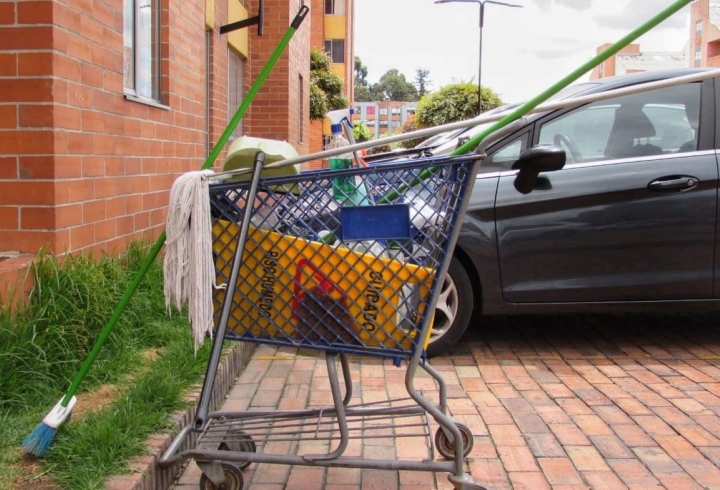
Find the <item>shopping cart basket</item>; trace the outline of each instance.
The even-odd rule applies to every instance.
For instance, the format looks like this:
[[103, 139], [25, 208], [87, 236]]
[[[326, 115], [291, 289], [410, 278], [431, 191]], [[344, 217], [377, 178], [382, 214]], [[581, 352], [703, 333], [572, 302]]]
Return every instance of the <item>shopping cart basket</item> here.
[[[464, 459], [472, 449], [473, 437], [468, 428], [453, 421], [447, 414], [445, 382], [422, 355], [430, 332], [435, 305], [475, 177], [479, 155], [425, 158], [340, 171], [311, 171], [292, 176], [260, 178], [263, 155], [259, 153], [251, 179], [212, 183], [209, 188], [213, 219], [213, 251], [218, 282], [227, 286], [216, 291], [216, 344], [228, 339], [324, 351], [334, 406], [321, 409], [284, 411], [209, 412], [203, 394], [194, 424], [183, 429], [160, 460], [163, 466], [193, 457], [202, 470], [201, 488], [243, 488], [242, 468], [253, 462], [263, 463], [404, 470], [447, 471], [455, 489], [479, 489], [464, 469]], [[398, 366], [407, 361], [406, 384], [409, 397], [370, 404], [351, 405], [352, 389], [348, 355], [391, 358]], [[423, 437], [429, 453], [425, 460], [393, 461], [344, 456], [349, 439], [368, 437]], [[435, 403], [414, 388], [413, 382], [418, 366], [432, 376], [438, 385], [439, 403]], [[323, 454], [303, 454], [301, 441], [327, 441], [329, 450]], [[202, 394], [212, 387], [218, 360], [211, 355]], [[295, 444], [294, 454], [276, 454], [274, 441]], [[180, 452], [180, 446], [191, 433], [198, 437], [194, 448]], [[343, 395], [336, 365], [339, 356], [344, 384]], [[432, 438], [431, 418], [439, 427]], [[434, 448], [446, 459], [435, 459]]]

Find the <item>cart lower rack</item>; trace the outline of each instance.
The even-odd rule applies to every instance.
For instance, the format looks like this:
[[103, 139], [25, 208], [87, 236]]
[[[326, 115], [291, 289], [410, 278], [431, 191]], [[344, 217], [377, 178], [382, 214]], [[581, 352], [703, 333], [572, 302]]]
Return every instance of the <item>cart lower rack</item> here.
[[[226, 181], [210, 185], [213, 226], [213, 251], [218, 284], [228, 285], [215, 293], [216, 333], [195, 422], [181, 431], [159, 462], [167, 466], [192, 457], [202, 469], [201, 488], [242, 489], [242, 469], [255, 463], [449, 472], [455, 489], [481, 489], [464, 470], [464, 459], [472, 448], [472, 432], [448, 417], [445, 380], [424, 360], [424, 350], [432, 325], [433, 313], [472, 187], [480, 156], [426, 158], [337, 171], [312, 171], [293, 176], [261, 178], [263, 155], [258, 153], [251, 178]], [[209, 394], [215, 377], [222, 340], [226, 339], [324, 351], [333, 405], [318, 409], [283, 411], [208, 412]], [[397, 366], [407, 363], [405, 385], [409, 397], [368, 404], [351, 404], [353, 394], [348, 355], [390, 358]], [[406, 461], [362, 458], [346, 455], [349, 440], [367, 438], [421, 438], [428, 448], [427, 458]], [[428, 373], [438, 386], [438, 400], [434, 402], [413, 386], [418, 367]], [[198, 435], [194, 449], [178, 451], [190, 434]], [[338, 379], [338, 359], [343, 380]], [[436, 460], [435, 448], [443, 459]], [[439, 426], [433, 435], [432, 424]]]

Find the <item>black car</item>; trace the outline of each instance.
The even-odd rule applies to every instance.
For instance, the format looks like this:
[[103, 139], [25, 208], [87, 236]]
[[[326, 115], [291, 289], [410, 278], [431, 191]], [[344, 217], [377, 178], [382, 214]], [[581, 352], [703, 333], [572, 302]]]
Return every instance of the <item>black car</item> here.
[[[433, 355], [446, 351], [461, 337], [473, 319], [477, 328], [482, 328], [482, 316], [574, 312], [627, 312], [709, 310], [720, 308], [720, 270], [718, 230], [718, 167], [720, 78], [706, 80], [617, 97], [580, 106], [531, 116], [526, 125], [490, 147], [482, 163], [437, 310], [428, 354]], [[524, 151], [542, 143], [564, 148], [567, 162], [561, 170], [538, 174], [530, 193], [521, 192], [514, 186], [518, 171], [512, 167]], [[574, 97], [695, 73], [693, 69], [639, 73], [573, 85], [561, 97]], [[451, 152], [458, 143], [456, 139], [429, 151], [434, 155]], [[477, 134], [483, 128], [472, 128], [465, 135]]]

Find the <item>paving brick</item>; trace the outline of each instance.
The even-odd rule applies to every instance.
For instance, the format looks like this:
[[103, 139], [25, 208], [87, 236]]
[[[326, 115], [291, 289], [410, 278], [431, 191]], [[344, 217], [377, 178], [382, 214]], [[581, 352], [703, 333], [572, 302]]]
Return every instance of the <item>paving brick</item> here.
[[580, 473], [586, 482], [589, 484], [590, 488], [600, 490], [626, 490], [627, 487], [613, 471], [584, 471]]
[[614, 435], [593, 436], [589, 436], [589, 438], [593, 444], [604, 458], [609, 459], [623, 459], [633, 457], [633, 454], [627, 446], [621, 441], [619, 437], [613, 434]]
[[663, 473], [669, 474], [673, 473], [682, 472], [682, 468], [660, 447], [648, 447], [644, 448], [634, 448], [633, 451], [637, 457], [650, 471], [656, 475]]
[[629, 447], [646, 447], [657, 446], [657, 443], [639, 426], [634, 424], [632, 425], [616, 425], [612, 427], [615, 434]]
[[563, 446], [568, 445], [591, 445], [591, 442], [585, 434], [573, 423], [569, 424], [548, 424], [551, 430], [558, 440]]
[[632, 417], [636, 423], [652, 437], [665, 436], [672, 436], [677, 433], [659, 417], [655, 415], [641, 415]]
[[582, 485], [582, 479], [572, 462], [569, 458], [539, 458], [538, 462], [547, 480], [555, 489], [557, 485]]
[[636, 459], [614, 459], [606, 461], [612, 469], [625, 484], [632, 488], [633, 486], [644, 487], [659, 485], [658, 481], [642, 463]]
[[530, 471], [528, 472], [512, 472], [508, 474], [513, 490], [550, 490], [550, 485], [542, 472], [538, 471]]
[[582, 415], [574, 416], [573, 420], [584, 434], [588, 436], [600, 435], [612, 435], [613, 433], [612, 429], [598, 416], [593, 414], [594, 415]]
[[609, 469], [602, 456], [594, 446], [565, 446], [564, 448], [576, 468], [581, 471], [605, 471]]
[[508, 473], [513, 472], [528, 472], [537, 471], [538, 469], [534, 455], [528, 448], [527, 446], [502, 446], [498, 445], [498, 453], [503, 463], [504, 468]]
[[489, 489], [494, 489], [508, 490], [512, 489], [507, 473], [504, 468], [502, 462], [498, 459], [477, 459], [469, 461], [469, 465], [470, 473], [475, 482]]
[[494, 442], [498, 446], [525, 446], [525, 441], [518, 427], [513, 424], [502, 424], [504, 425], [489, 424], [488, 427], [490, 434]]
[[536, 458], [560, 458], [566, 456], [565, 451], [558, 441], [554, 434], [527, 434], [525, 436], [528, 446]]

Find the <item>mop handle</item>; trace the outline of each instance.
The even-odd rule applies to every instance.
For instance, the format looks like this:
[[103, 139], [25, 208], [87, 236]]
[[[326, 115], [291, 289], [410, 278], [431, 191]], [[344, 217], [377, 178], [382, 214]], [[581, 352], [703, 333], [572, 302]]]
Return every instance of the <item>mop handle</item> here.
[[[166, 233], [164, 229], [159, 237], [124, 294], [80, 369], [61, 402], [62, 407], [66, 407], [80, 385], [130, 300], [164, 244], [166, 237]], [[308, 7], [303, 5], [298, 12], [290, 26], [262, 70], [238, 109], [201, 168], [203, 170], [211, 168], [225, 145], [247, 110], [250, 104], [266, 80], [270, 73], [309, 11]]]
[[[532, 99], [526, 102], [449, 154], [449, 156], [456, 156], [465, 154], [473, 150], [490, 134], [524, 115], [575, 81], [583, 75], [615, 54], [639, 37], [671, 16], [693, 0], [677, 0], [652, 18], [586, 62], [578, 68]], [[393, 202], [405, 189], [399, 188], [388, 193], [381, 201], [385, 202]], [[416, 178], [423, 182], [438, 170], [432, 167], [424, 169]]]

